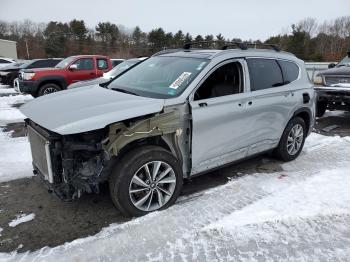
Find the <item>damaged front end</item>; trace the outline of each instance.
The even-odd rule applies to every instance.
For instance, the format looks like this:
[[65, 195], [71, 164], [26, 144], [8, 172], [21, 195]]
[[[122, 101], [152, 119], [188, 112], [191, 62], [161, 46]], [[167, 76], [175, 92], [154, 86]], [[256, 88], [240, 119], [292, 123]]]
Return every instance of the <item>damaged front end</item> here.
[[185, 177], [189, 173], [190, 167], [190, 154], [189, 150], [190, 140], [190, 131], [188, 105], [178, 106], [179, 107], [170, 108], [161, 113], [136, 118], [112, 124], [102, 129], [77, 134], [67, 135], [59, 135], [44, 128], [29, 120], [26, 120], [27, 129], [32, 151], [34, 172], [44, 179], [50, 190], [54, 192], [60, 199], [68, 201], [80, 197], [84, 192], [91, 193], [99, 193], [99, 185], [103, 182], [107, 180], [115, 163], [120, 155], [134, 147], [146, 144], [160, 145], [170, 150], [178, 159], [182, 164]]
[[108, 154], [102, 148], [101, 142], [106, 135], [105, 129], [100, 130], [71, 135], [62, 136], [45, 129], [31, 121], [27, 120], [26, 122], [33, 160], [33, 164], [34, 172], [44, 179], [49, 189], [55, 193], [61, 200], [71, 200], [80, 197], [83, 192], [93, 193], [98, 193], [103, 171], [109, 160]]

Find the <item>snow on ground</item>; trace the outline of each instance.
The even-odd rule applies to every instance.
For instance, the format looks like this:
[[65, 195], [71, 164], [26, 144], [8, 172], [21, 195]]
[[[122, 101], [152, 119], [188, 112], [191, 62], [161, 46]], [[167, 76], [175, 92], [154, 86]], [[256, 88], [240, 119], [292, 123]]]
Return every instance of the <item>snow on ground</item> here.
[[33, 175], [32, 170], [32, 163], [30, 147], [27, 137], [11, 138], [9, 133], [2, 132], [0, 127], [0, 182], [3, 182], [16, 179], [25, 177], [29, 177]]
[[15, 227], [20, 224], [31, 221], [32, 220], [35, 218], [35, 214], [33, 213], [29, 214], [25, 214], [17, 215], [17, 217], [9, 223], [10, 228], [11, 227]]
[[0, 95], [4, 94], [8, 95], [6, 94], [17, 94], [17, 92], [13, 89], [15, 88], [11, 88], [8, 86], [0, 85]]
[[19, 111], [20, 110], [12, 105], [18, 104], [22, 104], [34, 98], [33, 97], [29, 95], [25, 95], [14, 93], [12, 94], [14, 95], [5, 96], [1, 96], [1, 94], [12, 92], [14, 92], [12, 88], [9, 89], [2, 85], [1, 87], [0, 85], [0, 126], [9, 123], [21, 122], [26, 117]]
[[76, 240], [54, 248], [47, 247], [35, 252], [0, 254], [0, 260], [7, 261], [79, 261], [347, 261], [350, 255], [350, 193], [350, 137], [327, 137], [313, 133], [307, 141], [303, 152], [297, 160], [283, 165], [284, 171], [271, 174], [260, 173], [252, 175], [248, 175], [232, 180], [226, 184], [194, 195], [180, 198], [176, 205], [164, 211], [158, 212], [121, 224], [113, 224], [94, 236]]

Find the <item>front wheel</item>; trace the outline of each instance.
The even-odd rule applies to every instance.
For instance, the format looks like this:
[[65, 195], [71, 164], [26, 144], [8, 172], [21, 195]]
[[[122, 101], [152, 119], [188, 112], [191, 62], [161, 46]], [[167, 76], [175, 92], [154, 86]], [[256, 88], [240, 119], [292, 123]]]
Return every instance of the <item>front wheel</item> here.
[[305, 141], [306, 135], [306, 127], [305, 123], [303, 119], [299, 117], [293, 117], [289, 122], [283, 133], [278, 147], [275, 152], [278, 158], [282, 159], [284, 161], [291, 161], [297, 158], [301, 152]]
[[112, 200], [116, 207], [126, 216], [141, 216], [153, 211], [165, 209], [174, 204], [182, 189], [183, 177], [181, 168], [178, 160], [169, 152], [162, 148], [154, 146], [147, 146], [142, 148], [131, 151], [122, 157], [114, 169], [110, 177], [109, 182], [110, 192]]
[[38, 96], [41, 96], [53, 93], [59, 91], [61, 91], [61, 89], [58, 85], [51, 83], [49, 83], [44, 85], [39, 89], [38, 94]]

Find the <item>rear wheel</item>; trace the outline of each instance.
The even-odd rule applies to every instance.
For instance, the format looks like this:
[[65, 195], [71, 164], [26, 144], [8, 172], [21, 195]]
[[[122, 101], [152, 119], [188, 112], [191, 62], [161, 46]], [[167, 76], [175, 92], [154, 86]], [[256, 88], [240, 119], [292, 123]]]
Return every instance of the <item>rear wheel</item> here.
[[327, 102], [325, 101], [318, 101], [316, 107], [316, 115], [317, 117], [321, 117], [325, 114], [327, 107]]
[[39, 89], [38, 96], [41, 96], [53, 93], [59, 91], [61, 91], [61, 89], [58, 85], [51, 83], [49, 83], [44, 85]]
[[112, 200], [116, 207], [126, 216], [137, 216], [144, 215], [153, 211], [165, 209], [174, 204], [182, 189], [183, 178], [181, 168], [179, 162], [171, 153], [160, 147], [152, 146], [147, 146], [142, 148], [130, 151], [118, 162], [111, 175], [109, 180], [110, 192]]
[[282, 159], [284, 161], [289, 161], [293, 160], [297, 158], [301, 152], [305, 141], [306, 135], [306, 127], [305, 123], [303, 119], [299, 117], [295, 117], [290, 120], [282, 135], [279, 145], [275, 152], [278, 158]]

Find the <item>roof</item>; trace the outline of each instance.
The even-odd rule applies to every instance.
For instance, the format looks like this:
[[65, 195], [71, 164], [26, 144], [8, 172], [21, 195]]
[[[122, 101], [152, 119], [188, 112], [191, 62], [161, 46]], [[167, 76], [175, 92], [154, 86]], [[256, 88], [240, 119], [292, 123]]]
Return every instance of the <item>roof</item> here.
[[16, 41], [12, 41], [3, 39], [0, 39], [1, 42], [7, 42], [14, 43], [18, 43]]

